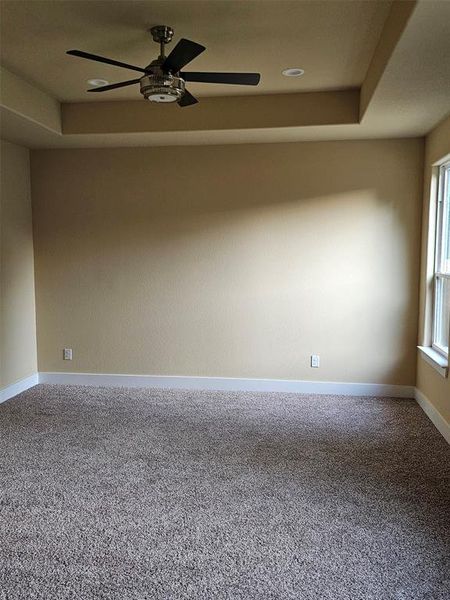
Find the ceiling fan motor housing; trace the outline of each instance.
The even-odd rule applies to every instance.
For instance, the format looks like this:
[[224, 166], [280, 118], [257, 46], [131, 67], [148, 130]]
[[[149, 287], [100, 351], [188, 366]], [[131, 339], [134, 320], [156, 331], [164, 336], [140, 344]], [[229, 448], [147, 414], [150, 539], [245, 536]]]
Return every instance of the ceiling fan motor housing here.
[[140, 90], [145, 99], [155, 102], [175, 102], [181, 99], [185, 92], [185, 84], [184, 80], [169, 73], [165, 73], [159, 68], [152, 67], [152, 71], [142, 77], [140, 81]]

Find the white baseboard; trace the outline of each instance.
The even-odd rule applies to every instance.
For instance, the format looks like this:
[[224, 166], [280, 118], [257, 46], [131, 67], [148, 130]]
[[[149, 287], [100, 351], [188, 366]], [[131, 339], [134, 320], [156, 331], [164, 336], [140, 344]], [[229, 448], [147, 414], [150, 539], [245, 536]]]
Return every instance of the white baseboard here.
[[110, 387], [144, 387], [166, 389], [173, 388], [177, 389], [264, 392], [278, 392], [326, 394], [331, 394], [351, 396], [367, 396], [409, 398], [415, 398], [418, 403], [444, 438], [450, 443], [450, 425], [422, 392], [413, 386], [368, 383], [324, 382], [294, 380], [202, 377], [188, 376], [163, 376], [84, 373], [40, 372], [32, 375], [0, 390], [0, 403], [5, 401], [40, 383], [74, 385], [86, 385]]
[[40, 383], [105, 386], [143, 387], [209, 390], [234, 391], [281, 392], [327, 394], [414, 398], [414, 386], [409, 386], [367, 383], [324, 382], [293, 380], [239, 378], [204, 377], [186, 376], [166, 376], [111, 374], [41, 372], [39, 378]]
[[18, 381], [0, 390], [0, 403], [1, 403], [32, 387], [33, 387], [39, 383], [39, 375], [40, 374], [36, 373], [28, 377]]
[[437, 429], [450, 445], [450, 425], [437, 410], [427, 397], [418, 389], [416, 387], [415, 392], [415, 398], [418, 403]]

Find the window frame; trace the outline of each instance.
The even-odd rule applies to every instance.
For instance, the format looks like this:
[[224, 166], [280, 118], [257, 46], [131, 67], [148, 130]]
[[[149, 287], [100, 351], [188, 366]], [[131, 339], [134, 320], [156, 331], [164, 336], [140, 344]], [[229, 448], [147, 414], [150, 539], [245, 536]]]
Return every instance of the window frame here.
[[438, 300], [438, 286], [442, 285], [442, 281], [450, 280], [450, 270], [443, 270], [444, 237], [447, 233], [445, 229], [447, 221], [444, 219], [450, 209], [449, 195], [447, 191], [450, 187], [450, 160], [447, 160], [438, 166], [437, 180], [436, 219], [433, 283], [432, 323], [431, 334], [431, 347], [442, 356], [448, 360], [449, 353], [448, 350], [436, 342], [441, 321], [442, 315], [437, 312]]

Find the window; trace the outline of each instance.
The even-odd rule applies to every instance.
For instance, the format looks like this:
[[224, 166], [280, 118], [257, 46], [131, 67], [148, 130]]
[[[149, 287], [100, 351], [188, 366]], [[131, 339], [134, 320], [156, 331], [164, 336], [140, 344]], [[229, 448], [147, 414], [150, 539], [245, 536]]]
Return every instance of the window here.
[[444, 356], [448, 358], [449, 348], [450, 312], [450, 160], [439, 167], [438, 185], [435, 257], [433, 313], [432, 348]]

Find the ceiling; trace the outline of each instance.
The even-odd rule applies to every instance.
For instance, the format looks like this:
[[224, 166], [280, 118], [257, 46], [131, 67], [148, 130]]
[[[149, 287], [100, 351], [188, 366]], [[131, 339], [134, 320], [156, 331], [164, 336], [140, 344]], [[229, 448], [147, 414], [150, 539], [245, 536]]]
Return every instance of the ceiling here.
[[[163, 1], [83, 0], [0, 0], [1, 20], [0, 57], [1, 69], [0, 101], [1, 137], [33, 148], [288, 142], [335, 139], [360, 139], [423, 136], [450, 113], [450, 0], [347, 1], [343, 0], [167, 0]], [[191, 64], [191, 70], [261, 71], [261, 84], [256, 87], [189, 84], [190, 90], [201, 102], [189, 108], [155, 105], [141, 99], [137, 86], [100, 94], [86, 94], [86, 81], [95, 77], [115, 82], [136, 77], [134, 72], [65, 55], [67, 49], [79, 49], [138, 65], [147, 65], [159, 50], [146, 31], [154, 24], [168, 24], [175, 29], [175, 41], [181, 36], [204, 44], [208, 49]], [[300, 67], [306, 70], [302, 78], [285, 78], [280, 73], [286, 67]]]
[[[2, 0], [1, 5], [1, 61], [3, 66], [62, 101], [103, 101], [106, 94], [86, 94], [87, 79], [100, 78], [113, 82], [136, 78], [135, 72], [65, 55], [67, 49], [79, 49], [143, 67], [157, 56], [159, 48], [147, 31], [154, 24], [170, 25], [176, 30], [172, 47], [181, 36], [203, 44], [208, 49], [190, 65], [194, 71], [254, 71], [262, 73], [259, 87], [190, 84], [189, 89], [195, 96], [260, 94], [359, 87], [362, 83], [391, 5], [391, 1], [341, 1], [335, 2], [287, 0], [199, 0], [132, 1], [62, 0], [52, 1]], [[125, 99], [140, 98], [138, 86], [107, 92], [108, 99]], [[280, 71], [289, 67], [301, 67], [306, 72], [302, 78], [285, 78]]]

